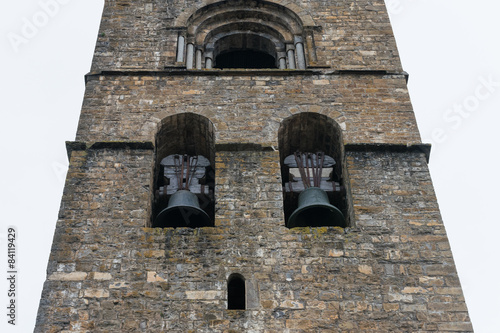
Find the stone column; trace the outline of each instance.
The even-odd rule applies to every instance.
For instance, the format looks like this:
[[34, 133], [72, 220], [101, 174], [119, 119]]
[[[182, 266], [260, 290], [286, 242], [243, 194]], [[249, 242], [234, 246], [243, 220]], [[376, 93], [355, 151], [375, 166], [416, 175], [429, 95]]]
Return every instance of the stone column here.
[[291, 69], [296, 69], [295, 54], [294, 46], [291, 44], [287, 44], [286, 46], [287, 52], [288, 68]]
[[194, 51], [194, 45], [192, 42], [188, 42], [187, 46], [186, 55], [186, 68], [189, 69], [193, 69]]
[[205, 68], [210, 69], [214, 68], [213, 67], [213, 52], [211, 51], [206, 51], [205, 54]]
[[294, 36], [294, 40], [297, 58], [297, 65], [298, 69], [306, 69], [305, 54], [304, 52], [303, 39], [301, 36]]
[[282, 51], [278, 52], [277, 53], [279, 67], [279, 69], [286, 69], [286, 52]]
[[198, 48], [196, 51], [196, 69], [201, 70], [202, 68], [202, 57], [203, 53], [201, 49]]

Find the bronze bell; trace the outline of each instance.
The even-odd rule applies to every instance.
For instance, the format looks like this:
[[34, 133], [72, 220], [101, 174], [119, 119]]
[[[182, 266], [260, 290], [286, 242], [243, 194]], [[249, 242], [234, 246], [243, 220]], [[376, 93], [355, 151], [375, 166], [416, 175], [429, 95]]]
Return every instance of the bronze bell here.
[[317, 187], [309, 187], [300, 193], [298, 200], [298, 207], [290, 216], [287, 227], [291, 228], [298, 227], [306, 227], [333, 226], [346, 227], [345, 219], [341, 211], [336, 207], [329, 203], [327, 192]]
[[200, 208], [197, 195], [187, 190], [179, 190], [171, 196], [168, 203], [168, 207], [161, 211], [157, 216], [154, 222], [154, 227], [189, 227], [194, 228], [211, 226], [211, 220], [207, 213]]

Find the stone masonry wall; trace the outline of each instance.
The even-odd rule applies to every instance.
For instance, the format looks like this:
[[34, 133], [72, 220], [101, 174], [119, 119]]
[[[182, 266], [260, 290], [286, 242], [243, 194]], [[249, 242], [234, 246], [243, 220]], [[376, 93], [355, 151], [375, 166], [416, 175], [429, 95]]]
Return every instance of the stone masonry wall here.
[[314, 74], [282, 76], [278, 73], [260, 74], [248, 72], [244, 75], [185, 75], [99, 76], [88, 81], [87, 88], [76, 140], [81, 141], [153, 141], [160, 121], [168, 115], [184, 112], [193, 112], [209, 118], [215, 125], [217, 143], [238, 142], [253, 142], [277, 146], [277, 132], [282, 120], [298, 112], [315, 112], [327, 115], [337, 121], [344, 130], [344, 143], [419, 143], [420, 137], [403, 75], [328, 75]]
[[[183, 24], [178, 20], [179, 16], [188, 17], [198, 9], [217, 1], [209, 0], [202, 1], [196, 0], [106, 0], [92, 68], [93, 72], [105, 70], [159, 70], [175, 64], [178, 31], [172, 28]], [[385, 70], [400, 72], [401, 66], [389, 18], [385, 9], [384, 1], [378, 0], [299, 1], [279, 0], [271, 0], [272, 3], [293, 8], [298, 15], [310, 17], [317, 28], [314, 33], [314, 48], [318, 58], [317, 65], [340, 69]]]
[[[355, 226], [345, 229], [331, 227], [288, 229], [284, 226], [278, 152], [218, 152], [216, 159], [216, 219], [214, 228], [191, 229], [187, 228], [167, 229], [144, 228], [148, 221], [147, 203], [151, 156], [148, 151], [104, 151], [73, 152], [71, 176], [63, 201], [64, 212], [58, 224], [39, 316], [37, 332], [67, 331], [86, 332], [291, 332], [460, 332], [472, 330], [447, 239], [435, 199], [424, 156], [416, 153], [348, 153], [347, 162], [352, 184], [352, 197], [356, 218]], [[231, 273], [241, 273], [247, 282], [248, 309], [244, 311], [227, 310], [226, 280]]]
[[[383, 0], [335, 1], [268, 0], [291, 10], [314, 27], [314, 46], [318, 62], [304, 70], [211, 70], [189, 71], [174, 62], [179, 28], [193, 12], [215, 0], [106, 0], [91, 73], [87, 76], [86, 91], [75, 143], [70, 144], [70, 164], [37, 320], [36, 332], [148, 332], [191, 333], [352, 332], [473, 332], [430, 178], [421, 141]], [[321, 113], [335, 120], [342, 130], [345, 151], [344, 180], [347, 190], [349, 227], [285, 228], [277, 130], [284, 119], [300, 112]], [[215, 213], [214, 228], [151, 228], [154, 170], [158, 158], [155, 143], [160, 124], [167, 116], [190, 111], [208, 118], [215, 126]], [[246, 280], [246, 310], [228, 310], [227, 280], [234, 272]]]

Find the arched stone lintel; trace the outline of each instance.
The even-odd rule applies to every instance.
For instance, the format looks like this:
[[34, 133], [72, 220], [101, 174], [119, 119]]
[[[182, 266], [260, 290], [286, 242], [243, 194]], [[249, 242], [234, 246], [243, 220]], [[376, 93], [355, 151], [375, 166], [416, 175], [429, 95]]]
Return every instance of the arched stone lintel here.
[[[283, 7], [292, 13], [299, 18], [303, 26], [316, 26], [316, 25], [311, 15], [306, 12], [306, 10], [293, 3], [291, 3], [287, 0], [269, 0], [265, 1], [259, 1], [263, 3], [268, 3], [272, 5], [277, 5]], [[185, 27], [189, 26], [189, 22], [190, 18], [195, 16], [196, 12], [201, 11], [205, 7], [219, 3], [222, 5], [227, 4], [231, 5], [228, 1], [204, 0], [202, 5], [198, 9], [194, 8], [192, 10], [183, 12], [178, 16], [174, 22], [174, 27]]]
[[239, 34], [248, 34], [259, 35], [266, 38], [270, 40], [275, 44], [277, 49], [284, 48], [283, 41], [284, 39], [286, 42], [285, 36], [281, 35], [280, 32], [275, 30], [268, 26], [264, 26], [266, 29], [249, 29], [252, 27], [247, 27], [243, 26], [234, 24], [227, 24], [229, 25], [219, 27], [196, 39], [196, 43], [199, 45], [206, 45], [209, 49], [209, 44], [213, 44], [219, 39], [230, 35]]
[[188, 29], [188, 34], [195, 34], [197, 30], [206, 29], [205, 27], [218, 22], [237, 21], [248, 19], [260, 20], [262, 22], [278, 22], [293, 34], [301, 33], [303, 30], [303, 25], [299, 18], [283, 11], [284, 10], [265, 10], [258, 8], [245, 8], [236, 7], [232, 8], [219, 8], [219, 10], [214, 10], [206, 13], [206, 15], [201, 16], [195, 20], [191, 20], [187, 23], [189, 28]]
[[[320, 134], [324, 133], [328, 133], [337, 139], [335, 141], [339, 148], [343, 146], [343, 130], [339, 123], [334, 119], [328, 115], [307, 111], [302, 111], [294, 114], [282, 120], [278, 133], [278, 145], [280, 152], [280, 156], [283, 158], [292, 153], [297, 149], [312, 149], [312, 147], [317, 147], [323, 149], [328, 154], [332, 156], [339, 154], [339, 151], [329, 150], [321, 144], [328, 144], [328, 140], [324, 141]], [[304, 128], [309, 128], [309, 131], [304, 132]]]
[[256, 26], [270, 27], [280, 33], [285, 40], [291, 40], [293, 35], [300, 34], [302, 30], [298, 29], [291, 29], [289, 25], [278, 17], [274, 15], [267, 15], [263, 18], [249, 16], [247, 17], [228, 17], [227, 19], [219, 20], [217, 19], [205, 21], [202, 26], [190, 27], [189, 31], [189, 35], [195, 36], [197, 43], [201, 43], [206, 35], [211, 31], [220, 27], [221, 26], [226, 26], [229, 24], [239, 24], [243, 25], [253, 24]]
[[184, 117], [188, 117], [192, 119], [194, 119], [201, 122], [207, 123], [207, 126], [214, 127], [214, 124], [210, 118], [209, 118], [205, 115], [192, 112], [179, 112], [177, 113], [167, 114], [157, 122], [157, 132], [158, 132], [163, 128], [166, 126], [171, 126], [169, 125], [175, 122], [171, 121], [175, 118], [177, 122], [177, 118]]
[[231, 31], [233, 32], [222, 33], [215, 35], [210, 39], [206, 45], [206, 50], [213, 50], [216, 45], [218, 41], [226, 37], [234, 35], [251, 35], [261, 37], [269, 40], [273, 44], [274, 44], [276, 50], [275, 53], [279, 52], [284, 49], [284, 45], [277, 39], [269, 34], [249, 32], [247, 31]]
[[[212, 120], [201, 114], [190, 112], [181, 112], [167, 115], [158, 121], [155, 136], [155, 146], [157, 153], [164, 157], [171, 153], [187, 153], [193, 155], [202, 155], [208, 158], [213, 166], [215, 162], [215, 141], [216, 127]], [[181, 151], [170, 151], [163, 146], [175, 146], [186, 150]], [[165, 140], [165, 133], [170, 133], [166, 136], [170, 139]], [[195, 149], [191, 152], [185, 149]], [[187, 130], [192, 131], [192, 133], [186, 133]], [[165, 153], [161, 152], [165, 150]]]

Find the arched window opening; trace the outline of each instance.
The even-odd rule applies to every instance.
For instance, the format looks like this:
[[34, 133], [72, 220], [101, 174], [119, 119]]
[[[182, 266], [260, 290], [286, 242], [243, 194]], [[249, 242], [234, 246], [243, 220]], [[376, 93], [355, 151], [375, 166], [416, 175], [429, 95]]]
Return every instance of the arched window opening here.
[[232, 274], [228, 280], [228, 310], [246, 310], [246, 292], [245, 281], [243, 277], [239, 274]]
[[276, 49], [274, 44], [268, 39], [262, 36], [253, 34], [232, 34], [217, 40], [213, 48], [213, 57], [215, 57], [215, 68], [252, 68], [256, 69], [269, 68], [278, 68], [276, 60]]
[[343, 162], [342, 133], [337, 123], [326, 116], [314, 113], [301, 113], [283, 120], [279, 130], [279, 145], [283, 187], [285, 223], [288, 228], [298, 227], [339, 226], [344, 228], [347, 224], [347, 203], [344, 181], [346, 174], [342, 166]]
[[215, 157], [214, 133], [213, 124], [205, 117], [191, 113], [184, 113], [168, 117], [163, 120], [156, 139], [156, 151], [155, 174], [152, 223], [153, 227], [189, 227], [193, 228], [209, 226], [213, 226], [214, 212], [214, 172], [213, 168]]
[[309, 36], [304, 31], [303, 23], [299, 16], [284, 6], [265, 1], [254, 1], [250, 7], [246, 1], [221, 1], [206, 6], [198, 10], [187, 19], [186, 31], [179, 34], [177, 62], [185, 61], [187, 69], [218, 68], [255, 68], [306, 69], [304, 42], [304, 36]]

